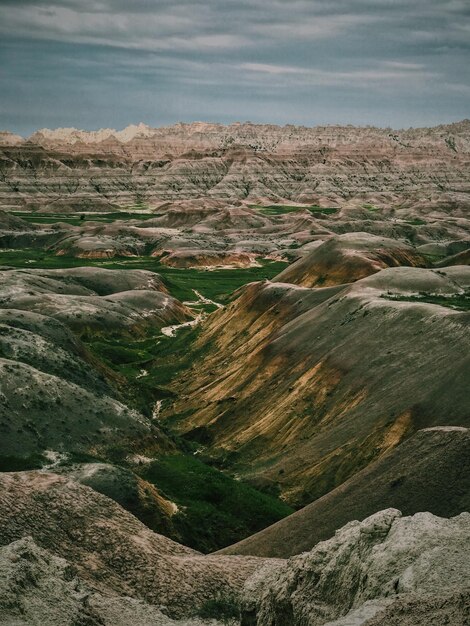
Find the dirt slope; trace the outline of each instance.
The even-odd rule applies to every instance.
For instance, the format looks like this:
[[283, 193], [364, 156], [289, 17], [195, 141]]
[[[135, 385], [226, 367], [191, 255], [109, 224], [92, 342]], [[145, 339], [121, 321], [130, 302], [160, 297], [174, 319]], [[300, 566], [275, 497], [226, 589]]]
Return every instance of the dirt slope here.
[[247, 286], [230, 306], [211, 317], [196, 345], [208, 355], [191, 372], [180, 376], [173, 387], [180, 396], [173, 405], [167, 405], [164, 414], [180, 433], [203, 444], [206, 454], [227, 468], [263, 486], [279, 486], [287, 501], [302, 506], [320, 497], [421, 428], [435, 426], [469, 426], [470, 409], [467, 385], [469, 367], [468, 312], [459, 309], [459, 301], [465, 309], [470, 281], [469, 267], [456, 267], [437, 270], [392, 267], [348, 286], [312, 290], [278, 283], [258, 283]]
[[226, 554], [248, 554], [257, 556], [286, 558], [311, 549], [319, 542], [331, 538], [337, 530], [350, 521], [363, 518], [390, 507], [399, 509], [406, 516], [421, 511], [427, 511], [442, 517], [451, 517], [470, 510], [470, 430], [458, 427], [437, 427], [419, 431], [380, 459], [374, 462], [332, 491], [289, 517], [235, 545], [220, 551]]
[[245, 580], [263, 562], [257, 559], [242, 557], [205, 557], [194, 551], [153, 532], [113, 501], [89, 488], [53, 474], [37, 472], [0, 473], [0, 522], [2, 529], [1, 544], [5, 545], [30, 535], [37, 545], [70, 562], [82, 580], [92, 589], [102, 593], [133, 597], [158, 606], [166, 613], [175, 617], [192, 615], [208, 600], [217, 596], [237, 596]]

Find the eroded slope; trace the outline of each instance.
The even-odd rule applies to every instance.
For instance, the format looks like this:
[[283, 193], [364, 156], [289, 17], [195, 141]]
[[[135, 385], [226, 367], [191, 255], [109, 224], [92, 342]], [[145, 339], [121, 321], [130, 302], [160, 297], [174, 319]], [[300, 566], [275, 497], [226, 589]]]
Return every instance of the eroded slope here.
[[467, 266], [442, 269], [390, 268], [350, 285], [313, 290], [280, 283], [257, 283], [247, 286], [229, 307], [211, 316], [196, 346], [208, 345], [208, 354], [196, 369], [177, 380], [173, 388], [180, 396], [173, 405], [167, 405], [164, 414], [180, 433], [203, 444], [206, 454], [225, 467], [266, 487], [279, 485], [285, 499], [297, 505], [306, 504], [335, 487], [420, 428], [434, 426], [468, 426], [469, 409], [466, 379], [468, 375], [468, 294], [470, 275]]

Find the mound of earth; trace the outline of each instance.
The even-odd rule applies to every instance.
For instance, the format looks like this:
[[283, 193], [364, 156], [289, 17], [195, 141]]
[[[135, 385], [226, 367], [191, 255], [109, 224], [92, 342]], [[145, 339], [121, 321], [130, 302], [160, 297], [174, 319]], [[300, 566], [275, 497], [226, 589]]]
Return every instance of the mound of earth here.
[[66, 225], [42, 228], [36, 224], [30, 223], [5, 211], [0, 210], [0, 249], [11, 249], [34, 248], [46, 248], [54, 243], [59, 239], [63, 237], [62, 230], [70, 227]]
[[[255, 558], [222, 556], [204, 556], [151, 531], [116, 503], [86, 486], [53, 474], [37, 472], [0, 473], [0, 521], [2, 529], [1, 544], [6, 545], [29, 536], [39, 548], [65, 560], [73, 566], [78, 576], [90, 589], [107, 597], [111, 595], [124, 596], [131, 607], [133, 600], [152, 605], [171, 617], [182, 617], [198, 614], [208, 602], [217, 598], [237, 599], [245, 581], [264, 561]], [[60, 574], [65, 564], [54, 560], [50, 565], [62, 581], [59, 588], [49, 588], [48, 594], [64, 594], [64, 585], [71, 576]], [[25, 592], [16, 586], [17, 603]], [[24, 601], [28, 602], [31, 594], [30, 585], [26, 584], [28, 592]], [[69, 603], [77, 602], [77, 594], [73, 592]], [[43, 585], [31, 593], [40, 596]], [[15, 594], [15, 586], [12, 580], [11, 593]], [[13, 597], [8, 604], [15, 605]]]
[[348, 286], [312, 289], [270, 282], [248, 284], [233, 303], [209, 317], [193, 347], [205, 355], [196, 368], [180, 375], [171, 388], [180, 397], [166, 405], [162, 415], [182, 434], [202, 444], [203, 454], [259, 486], [279, 488], [287, 502], [301, 507], [317, 499], [396, 446], [419, 429], [436, 426], [469, 426], [470, 408], [467, 381], [469, 369], [468, 297], [470, 269], [461, 266], [437, 270], [410, 268], [388, 268]]
[[104, 453], [115, 446], [126, 445], [133, 451], [172, 449], [172, 445], [158, 427], [142, 414], [126, 405], [118, 389], [124, 381], [93, 356], [70, 329], [83, 333], [136, 333], [145, 327], [160, 328], [166, 324], [187, 320], [190, 316], [189, 309], [168, 295], [159, 276], [145, 271], [113, 271], [90, 267], [64, 270], [2, 270], [0, 292], [0, 367], [2, 381], [0, 399], [0, 460], [3, 469], [38, 467], [47, 464], [47, 458], [72, 452]]
[[436, 264], [436, 267], [443, 267], [459, 265], [470, 265], [470, 249], [466, 249], [449, 257], [447, 257], [442, 261]]
[[436, 427], [419, 431], [335, 489], [304, 508], [259, 533], [221, 551], [226, 554], [248, 554], [257, 556], [286, 558], [311, 549], [319, 542], [331, 538], [337, 530], [350, 521], [364, 518], [381, 510], [391, 507], [399, 509], [406, 516], [425, 510], [441, 517], [452, 517], [470, 509], [470, 429], [458, 427]]
[[170, 267], [181, 268], [190, 268], [227, 267], [240, 268], [249, 267], [256, 265], [255, 256], [241, 252], [230, 252], [206, 250], [193, 250], [188, 249], [184, 250], [180, 250], [167, 254], [163, 253], [160, 259], [162, 264]]
[[0, 548], [0, 625], [11, 626], [47, 624], [49, 626], [74, 626], [81, 624], [88, 626], [128, 626], [132, 623], [137, 623], [141, 626], [201, 626], [202, 622], [198, 620], [175, 621], [162, 613], [159, 608], [130, 597], [97, 593], [78, 576], [74, 567], [67, 561], [38, 546], [31, 537], [27, 537]]
[[26, 229], [34, 230], [34, 225], [30, 225], [25, 221], [20, 218], [2, 210], [0, 210], [0, 230], [3, 232], [8, 231], [12, 232], [19, 231], [23, 231]]
[[48, 454], [59, 455], [68, 451], [98, 451], [126, 442], [131, 448], [167, 449], [169, 445], [166, 437], [144, 416], [124, 404], [116, 389], [109, 384], [98, 365], [82, 345], [63, 324], [53, 318], [25, 311], [2, 309], [0, 313], [0, 364], [1, 376], [0, 411], [0, 459], [3, 468], [16, 468], [17, 464], [41, 464], [38, 454], [46, 455], [42, 462], [46, 464]]
[[268, 566], [254, 575], [245, 586], [241, 625], [272, 626], [377, 626], [402, 625], [423, 626], [448, 624], [464, 626], [470, 617], [470, 513], [464, 513], [451, 519], [443, 519], [428, 513], [418, 513], [411, 517], [402, 517], [397, 509], [386, 509], [360, 522], [351, 522], [337, 532], [334, 538], [320, 543], [311, 551], [292, 558], [277, 567]]
[[105, 463], [92, 462], [86, 463], [58, 466], [52, 470], [82, 484], [90, 487], [96, 491], [109, 497], [135, 516], [151, 529], [170, 537], [177, 538], [177, 534], [172, 524], [171, 518], [177, 510], [175, 504], [163, 497], [153, 485], [144, 480], [128, 469]]
[[78, 258], [105, 258], [139, 256], [144, 253], [145, 244], [141, 241], [139, 242], [132, 238], [115, 238], [103, 235], [99, 236], [74, 235], [61, 240], [54, 248], [58, 256], [72, 256]]
[[306, 287], [328, 286], [353, 282], [368, 276], [388, 267], [405, 266], [424, 267], [428, 264], [424, 259], [414, 248], [399, 241], [364, 233], [356, 232], [342, 235], [333, 238], [325, 242], [287, 268], [276, 277], [274, 281], [296, 284]]
[[159, 328], [172, 323], [181, 323], [191, 318], [191, 312], [177, 300], [169, 295], [158, 274], [141, 270], [110, 270], [93, 267], [83, 267], [57, 270], [41, 270], [37, 269], [19, 270], [9, 269], [1, 271], [0, 308], [12, 308], [40, 313], [62, 321], [74, 329], [94, 329], [101, 332], [119, 331], [123, 332], [130, 331], [150, 325]]

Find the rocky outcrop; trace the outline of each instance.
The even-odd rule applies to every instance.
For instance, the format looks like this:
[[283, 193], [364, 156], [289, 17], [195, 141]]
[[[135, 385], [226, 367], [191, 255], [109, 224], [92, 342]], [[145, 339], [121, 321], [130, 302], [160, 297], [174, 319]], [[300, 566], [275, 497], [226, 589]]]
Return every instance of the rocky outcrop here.
[[[11, 582], [9, 608], [39, 600], [42, 591], [50, 603], [69, 590], [71, 605], [80, 607], [80, 588], [74, 590], [71, 574], [62, 574], [67, 566], [63, 559], [73, 566], [76, 574], [87, 587], [104, 596], [124, 596], [123, 605], [129, 616], [133, 602], [152, 605], [171, 617], [187, 617], [200, 613], [208, 602], [221, 598], [237, 603], [244, 582], [264, 561], [247, 557], [205, 556], [154, 533], [116, 503], [88, 487], [56, 475], [40, 472], [0, 473], [0, 522], [2, 529], [0, 544], [4, 546], [29, 536], [42, 549], [61, 559], [51, 559], [50, 567], [56, 570], [55, 577], [61, 579], [59, 588], [44, 591], [44, 585], [41, 580], [43, 569], [39, 564], [38, 587], [32, 590], [28, 582], [24, 585], [26, 592]], [[19, 565], [27, 571], [35, 565]]]
[[191, 318], [191, 312], [176, 299], [169, 295], [159, 275], [152, 272], [141, 270], [110, 270], [92, 267], [82, 267], [69, 269], [51, 270], [28, 269], [28, 270], [1, 269], [2, 283], [0, 287], [0, 308], [11, 308], [40, 313], [62, 321], [75, 330], [92, 329], [105, 333], [114, 331], [129, 332], [150, 325], [159, 328], [173, 322], [184, 322]]
[[[1, 382], [0, 405], [0, 459], [2, 468], [14, 469], [21, 460], [27, 466], [32, 456], [48, 452], [54, 458], [71, 451], [96, 451], [127, 442], [130, 449], [137, 447], [163, 449], [169, 446], [167, 439], [151, 421], [127, 406], [117, 391], [106, 379], [92, 357], [63, 324], [50, 317], [14, 309], [1, 309], [0, 314], [0, 362]], [[33, 466], [38, 466], [40, 460], [35, 456]], [[45, 457], [41, 463], [48, 464]]]
[[69, 562], [38, 546], [31, 537], [27, 537], [0, 548], [0, 625], [5, 626], [21, 625], [28, 626], [37, 626], [44, 624], [52, 626], [127, 626], [137, 623], [141, 626], [209, 626], [217, 626], [223, 622], [213, 620], [208, 621], [195, 618], [173, 620], [157, 606], [129, 596], [121, 596], [111, 593], [99, 593], [79, 577], [75, 568]]
[[425, 510], [441, 517], [451, 517], [470, 510], [470, 429], [459, 427], [435, 427], [421, 430], [355, 475], [337, 488], [281, 521], [220, 552], [227, 554], [246, 554], [267, 557], [288, 557], [312, 549], [318, 542], [331, 538], [338, 529], [352, 520], [362, 519], [389, 507], [397, 508], [407, 516]]
[[151, 326], [157, 330], [168, 323], [183, 322], [191, 318], [189, 310], [168, 294], [159, 276], [147, 271], [118, 271], [85, 267], [60, 270], [0, 270], [2, 282], [0, 289], [0, 363], [1, 379], [0, 402], [0, 460], [2, 468], [37, 467], [48, 462], [39, 455], [49, 454], [61, 456], [72, 451], [102, 452], [110, 447], [126, 443], [131, 451], [146, 449], [157, 450], [172, 448], [167, 438], [151, 420], [127, 405], [118, 389], [124, 381], [89, 352], [76, 336], [84, 333], [104, 335], [116, 333], [129, 336]]
[[210, 250], [194, 250], [189, 249], [185, 250], [181, 250], [170, 253], [164, 252], [160, 258], [162, 264], [170, 267], [179, 268], [241, 268], [250, 267], [257, 264], [253, 255], [241, 252], [218, 252]]
[[426, 512], [403, 518], [397, 509], [384, 510], [360, 522], [352, 521], [337, 532], [332, 539], [318, 544], [310, 551], [287, 560], [200, 554], [151, 531], [115, 502], [87, 487], [64, 477], [44, 472], [0, 473], [0, 624], [50, 625], [125, 626], [136, 622], [145, 626], [216, 626], [220, 623], [247, 626], [386, 626], [465, 625], [468, 621], [470, 534], [470, 514], [464, 513], [451, 519], [440, 518]]
[[464, 626], [470, 617], [470, 514], [466, 513], [448, 520], [421, 512], [411, 517], [402, 517], [397, 509], [386, 509], [360, 522], [354, 521], [345, 526], [329, 541], [321, 542], [311, 551], [293, 558], [276, 568], [269, 566], [255, 574], [246, 584], [242, 613], [242, 626], [385, 626], [391, 624], [412, 624], [416, 626], [447, 623], [456, 626]]

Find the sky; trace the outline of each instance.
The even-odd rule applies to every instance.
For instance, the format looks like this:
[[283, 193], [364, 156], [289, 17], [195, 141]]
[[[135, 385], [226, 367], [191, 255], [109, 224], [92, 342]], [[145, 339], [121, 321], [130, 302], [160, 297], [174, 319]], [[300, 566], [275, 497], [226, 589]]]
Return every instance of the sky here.
[[163, 127], [177, 122], [206, 121], [229, 123], [239, 121], [314, 126], [318, 124], [351, 124], [403, 128], [447, 123], [470, 117], [470, 0], [31, 0], [0, 0], [0, 128], [27, 135], [39, 128], [75, 127], [91, 130], [106, 127], [120, 129], [134, 122]]

